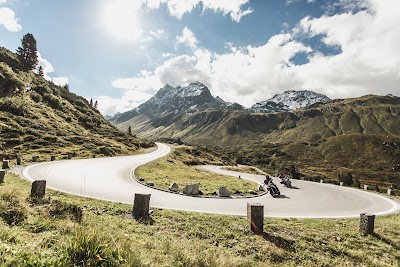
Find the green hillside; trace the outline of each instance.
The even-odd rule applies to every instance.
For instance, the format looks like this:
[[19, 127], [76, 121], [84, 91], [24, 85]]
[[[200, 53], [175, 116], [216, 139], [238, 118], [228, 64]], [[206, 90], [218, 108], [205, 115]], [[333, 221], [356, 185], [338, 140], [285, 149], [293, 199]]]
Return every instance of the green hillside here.
[[63, 88], [56, 85], [31, 71], [24, 71], [15, 54], [3, 48], [0, 48], [0, 157], [11, 159], [21, 156], [28, 160], [33, 155], [37, 155], [42, 159], [47, 159], [50, 154], [57, 155], [58, 158], [65, 158], [68, 153], [78, 156], [85, 157], [94, 155], [105, 156], [131, 154], [141, 148], [151, 146], [154, 144], [119, 131], [107, 121], [103, 117], [96, 109], [91, 106], [87, 100], [70, 92], [67, 87]]
[[267, 113], [254, 113], [244, 110], [212, 109], [187, 114], [177, 122], [164, 124], [156, 123], [143, 115], [137, 116], [119, 125], [118, 128], [124, 130], [129, 126], [140, 136], [151, 139], [170, 139], [175, 140], [180, 138], [184, 143], [211, 147], [235, 159], [240, 158], [246, 163], [258, 166], [269, 172], [276, 172], [281, 169], [288, 169], [290, 165], [294, 165], [304, 176], [329, 179], [337, 181], [338, 174], [349, 172], [362, 182], [386, 188], [392, 184], [400, 187], [400, 133], [400, 98], [393, 96], [379, 96], [369, 95], [364, 97], [333, 101], [332, 103], [316, 105], [291, 112]]

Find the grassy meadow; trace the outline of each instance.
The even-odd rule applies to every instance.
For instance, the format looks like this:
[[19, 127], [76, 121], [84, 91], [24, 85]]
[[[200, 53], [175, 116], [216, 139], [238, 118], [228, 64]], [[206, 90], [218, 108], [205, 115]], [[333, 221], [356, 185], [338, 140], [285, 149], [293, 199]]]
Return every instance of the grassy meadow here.
[[216, 174], [201, 169], [198, 165], [206, 164], [219, 165], [233, 164], [229, 161], [225, 161], [218, 155], [205, 149], [186, 146], [179, 147], [173, 147], [170, 154], [162, 158], [142, 166], [135, 171], [135, 176], [144, 179], [144, 183], [149, 182], [153, 182], [155, 188], [167, 190], [172, 183], [177, 183], [181, 191], [186, 184], [199, 183], [200, 191], [205, 195], [213, 195], [219, 186], [225, 186], [235, 195], [239, 195], [243, 196], [250, 195], [249, 191], [258, 191], [258, 184], [250, 181], [239, 179], [234, 177]]
[[[400, 214], [375, 218], [375, 235], [363, 236], [358, 231], [358, 219], [317, 220], [313, 219], [284, 219], [266, 218], [264, 222], [264, 234], [259, 237], [249, 232], [247, 219], [242, 217], [217, 215], [155, 209], [151, 219], [138, 221], [131, 217], [131, 205], [107, 202], [68, 195], [47, 189], [45, 198], [41, 200], [29, 199], [30, 184], [15, 175], [7, 173], [5, 183], [0, 185], [0, 266], [243, 266], [398, 266], [400, 257]], [[74, 207], [81, 208], [84, 213], [80, 223], [77, 217]]]

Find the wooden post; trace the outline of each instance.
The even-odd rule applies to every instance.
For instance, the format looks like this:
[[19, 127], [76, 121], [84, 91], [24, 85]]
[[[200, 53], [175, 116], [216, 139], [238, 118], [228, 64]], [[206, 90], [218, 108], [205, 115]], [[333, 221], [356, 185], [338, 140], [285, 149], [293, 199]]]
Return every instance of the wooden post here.
[[149, 215], [149, 207], [151, 194], [135, 194], [134, 200], [133, 211], [133, 215], [135, 219], [137, 219], [150, 216]]
[[67, 159], [72, 159], [72, 155], [73, 154], [69, 153], [68, 152]]
[[31, 192], [31, 197], [42, 198], [45, 196], [46, 181], [44, 180], [37, 180], [32, 183]]
[[361, 232], [366, 235], [367, 234], [372, 234], [374, 230], [374, 223], [375, 215], [363, 213], [361, 213], [360, 216], [360, 223], [359, 228], [360, 232]]
[[55, 161], [56, 160], [56, 156], [55, 155], [51, 155], [50, 157], [50, 161]]
[[17, 157], [16, 162], [17, 165], [22, 165], [22, 159], [19, 157]]
[[0, 170], [0, 184], [4, 182], [4, 179], [6, 171], [4, 170]]
[[249, 229], [256, 234], [259, 235], [263, 234], [264, 214], [264, 206], [259, 203], [247, 203], [247, 218], [249, 222]]
[[364, 185], [364, 190], [368, 191], [368, 185]]
[[36, 156], [32, 156], [32, 162], [37, 162], [38, 161], [38, 157]]

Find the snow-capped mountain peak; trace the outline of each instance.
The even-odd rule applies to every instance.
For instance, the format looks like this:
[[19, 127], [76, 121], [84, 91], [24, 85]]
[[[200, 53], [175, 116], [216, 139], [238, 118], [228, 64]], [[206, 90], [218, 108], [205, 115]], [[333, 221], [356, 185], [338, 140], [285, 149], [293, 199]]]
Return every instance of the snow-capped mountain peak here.
[[277, 94], [272, 98], [268, 100], [263, 101], [252, 106], [250, 109], [256, 112], [273, 112], [286, 111], [293, 110], [306, 107], [316, 103], [326, 103], [332, 100], [325, 95], [306, 90], [299, 91], [289, 90], [281, 94]]

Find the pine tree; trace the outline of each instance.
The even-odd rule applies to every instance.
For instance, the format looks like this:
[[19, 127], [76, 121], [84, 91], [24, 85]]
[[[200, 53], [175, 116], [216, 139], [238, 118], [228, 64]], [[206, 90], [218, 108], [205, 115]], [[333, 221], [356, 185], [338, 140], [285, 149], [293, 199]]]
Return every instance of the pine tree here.
[[98, 105], [98, 103], [96, 99], [94, 106], [95, 109], [97, 109]]
[[132, 134], [132, 130], [130, 125], [128, 128], [128, 133], [131, 134]]
[[42, 77], [44, 77], [44, 74], [42, 66], [39, 66], [38, 70], [38, 74]]
[[293, 180], [294, 179], [300, 179], [300, 173], [298, 173], [294, 165], [290, 165], [289, 172]]
[[22, 42], [21, 47], [18, 47], [17, 52], [17, 54], [23, 67], [27, 69], [28, 70], [34, 70], [38, 63], [37, 49], [37, 45], [36, 40], [32, 34], [28, 33], [23, 36], [23, 37], [21, 41]]
[[93, 107], [93, 99], [90, 99], [90, 106]]

